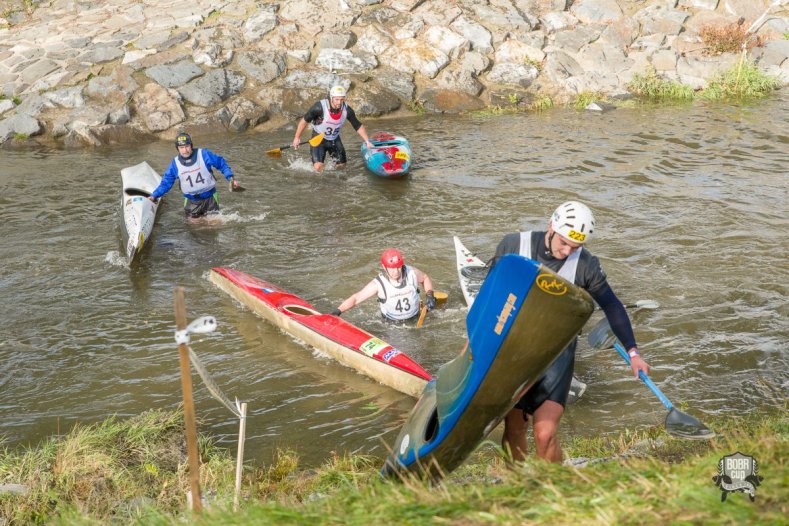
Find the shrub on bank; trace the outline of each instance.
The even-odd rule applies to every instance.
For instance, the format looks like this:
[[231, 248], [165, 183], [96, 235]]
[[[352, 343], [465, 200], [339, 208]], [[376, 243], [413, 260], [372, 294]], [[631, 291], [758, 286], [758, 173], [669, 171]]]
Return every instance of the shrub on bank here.
[[654, 68], [650, 68], [646, 74], [634, 74], [632, 79], [628, 85], [628, 90], [635, 95], [639, 97], [654, 100], [691, 100], [694, 96], [694, 92], [693, 88], [675, 81], [663, 78], [659, 76]]

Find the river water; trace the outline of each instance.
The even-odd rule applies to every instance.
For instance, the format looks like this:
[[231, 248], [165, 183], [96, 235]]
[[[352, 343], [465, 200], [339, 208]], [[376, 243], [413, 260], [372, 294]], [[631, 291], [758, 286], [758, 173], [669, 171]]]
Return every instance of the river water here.
[[[177, 187], [170, 192], [141, 263], [130, 268], [119, 254], [120, 169], [146, 160], [161, 173], [175, 152], [170, 142], [76, 151], [48, 150], [3, 150], [0, 172], [0, 328], [0, 432], [7, 447], [34, 444], [48, 436], [113, 415], [133, 415], [150, 408], [174, 408], [181, 398], [173, 309], [173, 286], [184, 285], [189, 319], [208, 314], [218, 317], [219, 331], [192, 339], [192, 347], [228, 395], [249, 403], [247, 459], [263, 464], [277, 447], [292, 447], [308, 466], [318, 464], [333, 451], [385, 454], [414, 401], [320, 355], [237, 304], [206, 279], [211, 266], [232, 266], [297, 293], [326, 312], [375, 276], [380, 251], [393, 245], [449, 295], [447, 306], [430, 314], [423, 330], [384, 324], [372, 299], [343, 317], [405, 351], [433, 373], [462, 349], [465, 336], [465, 310], [455, 272], [452, 236], [457, 235], [484, 260], [490, 257], [503, 234], [525, 228], [543, 228], [553, 207], [570, 198], [590, 204], [597, 218], [596, 236], [589, 247], [600, 259], [622, 301], [657, 300], [661, 308], [632, 312], [637, 339], [659, 385], [670, 398], [696, 417], [779, 409], [786, 400], [789, 368], [788, 243], [789, 92], [748, 104], [623, 108], [603, 114], [562, 109], [527, 114], [450, 117], [429, 115], [367, 122], [368, 131], [389, 130], [409, 137], [417, 159], [411, 177], [387, 181], [366, 173], [358, 154], [359, 139], [349, 127], [343, 133], [351, 160], [345, 169], [312, 174], [306, 147], [275, 160], [263, 151], [291, 142], [292, 131], [194, 139], [227, 158], [247, 192], [230, 194], [221, 184], [222, 221], [215, 225], [189, 225], [183, 220]], [[635, 381], [614, 350], [594, 351], [582, 337], [575, 373], [590, 385], [583, 399], [568, 409], [562, 432], [593, 435], [660, 423], [667, 411], [645, 386]], [[195, 395], [200, 431], [216, 434], [227, 447], [234, 448], [238, 421], [212, 398], [196, 376]]]

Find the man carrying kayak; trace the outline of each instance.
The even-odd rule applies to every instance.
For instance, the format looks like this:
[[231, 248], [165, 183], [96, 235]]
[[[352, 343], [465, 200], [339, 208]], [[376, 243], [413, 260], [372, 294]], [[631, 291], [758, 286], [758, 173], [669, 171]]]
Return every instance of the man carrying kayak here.
[[343, 301], [338, 308], [332, 311], [332, 315], [339, 316], [356, 305], [372, 297], [377, 295], [381, 312], [384, 317], [391, 320], [400, 321], [408, 320], [417, 316], [420, 310], [419, 285], [423, 286], [426, 292], [425, 305], [429, 311], [435, 308], [436, 302], [431, 279], [423, 272], [416, 268], [405, 264], [403, 257], [399, 250], [391, 248], [384, 251], [381, 256], [382, 272], [372, 280], [362, 289]]
[[340, 129], [347, 119], [369, 148], [373, 148], [364, 126], [358, 119], [353, 109], [345, 103], [347, 92], [343, 86], [335, 85], [330, 90], [328, 99], [323, 99], [317, 102], [311, 107], [300, 121], [297, 127], [292, 145], [294, 149], [298, 148], [301, 136], [308, 124], [312, 124], [313, 136], [323, 133], [325, 137], [318, 146], [311, 146], [311, 153], [314, 169], [319, 172], [323, 171], [326, 154], [329, 153], [336, 162], [336, 167], [342, 167], [347, 163], [346, 153], [340, 137]]
[[[491, 267], [505, 254], [519, 254], [539, 262], [569, 281], [587, 290], [604, 312], [614, 333], [628, 351], [633, 373], [638, 380], [639, 371], [649, 372], [649, 367], [639, 354], [629, 317], [624, 307], [611, 288], [597, 258], [584, 248], [594, 232], [595, 221], [591, 211], [586, 205], [576, 201], [568, 201], [559, 206], [550, 218], [547, 231], [519, 232], [505, 235], [498, 246]], [[539, 457], [552, 462], [562, 462], [562, 452], [556, 434], [564, 411], [573, 373], [577, 337], [549, 367], [543, 376], [526, 393], [506, 416], [502, 446], [511, 453], [514, 461], [524, 460], [527, 452], [526, 437], [529, 416], [531, 416], [536, 453]]]
[[154, 201], [166, 194], [172, 187], [177, 177], [184, 197], [184, 211], [188, 219], [196, 219], [209, 214], [214, 214], [220, 210], [216, 196], [216, 180], [213, 174], [214, 169], [221, 171], [227, 180], [231, 182], [233, 189], [239, 188], [233, 173], [224, 158], [204, 148], [195, 150], [190, 135], [182, 131], [176, 135], [175, 144], [178, 154], [172, 161], [166, 171], [159, 185], [152, 193], [149, 199]]

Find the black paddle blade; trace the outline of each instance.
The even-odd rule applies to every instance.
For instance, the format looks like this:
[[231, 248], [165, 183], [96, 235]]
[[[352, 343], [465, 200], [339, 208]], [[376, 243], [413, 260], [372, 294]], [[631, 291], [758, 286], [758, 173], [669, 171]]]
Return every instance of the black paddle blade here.
[[715, 437], [715, 433], [704, 425], [697, 419], [687, 414], [672, 407], [667, 416], [665, 422], [665, 428], [668, 434], [680, 438], [692, 440], [707, 440]]
[[597, 323], [589, 333], [587, 337], [588, 342], [593, 348], [600, 349], [605, 349], [613, 347], [616, 340], [616, 337], [611, 329], [607, 319], [604, 317]]

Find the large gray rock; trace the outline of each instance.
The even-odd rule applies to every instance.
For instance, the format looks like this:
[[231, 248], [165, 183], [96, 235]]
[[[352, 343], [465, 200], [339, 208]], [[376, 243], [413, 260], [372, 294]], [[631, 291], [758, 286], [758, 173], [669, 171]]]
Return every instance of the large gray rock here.
[[355, 53], [347, 49], [321, 49], [315, 61], [316, 65], [324, 68], [330, 71], [337, 71], [355, 73], [361, 73], [372, 70], [379, 64], [374, 55], [361, 51]]
[[240, 92], [245, 82], [245, 77], [241, 74], [234, 71], [222, 69], [213, 70], [201, 77], [192, 81], [178, 89], [178, 91], [184, 99], [195, 105], [205, 107], [212, 106]]
[[139, 86], [132, 76], [132, 70], [125, 66], [119, 66], [114, 69], [110, 75], [97, 77], [90, 79], [86, 91], [89, 97], [104, 99], [115, 103], [119, 105], [124, 104], [129, 101], [133, 93], [137, 90]]
[[249, 17], [244, 24], [243, 29], [243, 36], [247, 42], [252, 43], [259, 41], [263, 36], [273, 30], [277, 24], [277, 17], [275, 13], [264, 11], [260, 11]]
[[65, 108], [76, 108], [84, 106], [86, 101], [85, 97], [83, 95], [84, 86], [72, 86], [74, 87], [65, 88], [50, 92], [43, 93], [42, 97], [56, 105]]
[[268, 50], [259, 52], [242, 52], [238, 54], [237, 61], [239, 68], [247, 75], [255, 79], [263, 84], [269, 83], [283, 74], [286, 70], [286, 59], [284, 54], [278, 50]]
[[306, 69], [304, 70], [297, 70], [289, 73], [283, 80], [283, 86], [288, 88], [309, 89], [314, 88], [322, 90], [325, 97], [330, 88], [335, 85], [340, 85], [349, 90], [351, 84], [350, 80], [333, 73], [323, 71]]
[[478, 96], [484, 87], [471, 71], [464, 69], [458, 64], [453, 64], [443, 70], [436, 78], [436, 83], [440, 88], [467, 93], [473, 96]]
[[394, 69], [408, 73], [418, 72], [424, 76], [431, 79], [436, 77], [439, 72], [449, 63], [449, 57], [439, 50], [435, 49], [421, 41], [414, 39], [406, 39], [398, 42], [397, 52], [393, 51], [385, 56], [381, 58], [381, 64], [391, 67]]
[[397, 95], [401, 99], [405, 101], [410, 101], [414, 99], [416, 90], [416, 86], [412, 75], [388, 68], [380, 68], [376, 70], [376, 78], [379, 83]]
[[582, 75], [584, 70], [575, 59], [563, 51], [554, 51], [548, 53], [543, 71], [549, 79], [555, 83], [560, 85], [568, 78]]
[[15, 107], [15, 105], [13, 101], [6, 99], [0, 99], [0, 115], [4, 114], [5, 113]]
[[26, 84], [31, 84], [40, 78], [49, 74], [61, 67], [56, 63], [48, 59], [33, 60], [32, 63], [19, 72], [19, 81]]
[[352, 106], [357, 115], [370, 116], [378, 116], [392, 112], [398, 109], [401, 105], [401, 101], [395, 93], [384, 87], [378, 82], [369, 82], [357, 86], [352, 93]]
[[445, 27], [451, 24], [456, 18], [462, 14], [462, 10], [457, 6], [451, 4], [443, 0], [432, 0], [422, 4], [417, 8], [413, 10], [413, 15], [418, 18], [421, 18], [427, 25], [432, 26]]
[[0, 144], [17, 136], [22, 136], [31, 137], [42, 133], [43, 129], [38, 120], [26, 114], [18, 114], [0, 121]]
[[470, 44], [472, 49], [484, 53], [489, 53], [493, 51], [492, 38], [491, 34], [484, 26], [473, 20], [461, 15], [452, 22], [451, 27], [454, 31], [463, 36]]
[[767, 8], [775, 0], [721, 0], [721, 6], [725, 12], [730, 14], [738, 18], [742, 17], [751, 22], [757, 19]]
[[584, 46], [598, 39], [606, 27], [594, 24], [592, 25], [581, 25], [569, 30], [559, 31], [549, 36], [550, 45], [545, 47], [544, 51], [563, 51], [569, 53], [576, 53]]
[[184, 85], [190, 81], [204, 74], [204, 71], [192, 61], [187, 59], [171, 65], [159, 65], [146, 69], [144, 72], [146, 76], [166, 88], [176, 88]]
[[495, 54], [495, 62], [523, 63], [528, 61], [535, 62], [540, 62], [545, 59], [545, 54], [540, 48], [534, 47], [517, 40], [509, 40], [500, 44]]
[[116, 46], [101, 46], [89, 49], [81, 54], [79, 58], [80, 62], [85, 62], [95, 64], [99, 64], [113, 61], [123, 56], [124, 55], [124, 51]]
[[660, 34], [673, 35], [677, 35], [682, 31], [684, 22], [689, 16], [689, 12], [678, 10], [668, 9], [660, 5], [653, 5], [645, 8], [636, 13], [633, 18], [641, 25], [641, 35]]
[[349, 30], [343, 30], [345, 31], [326, 32], [322, 33], [320, 37], [319, 44], [321, 48], [343, 49], [347, 49], [354, 45], [356, 38], [355, 34]]
[[539, 72], [535, 66], [528, 64], [496, 63], [487, 74], [487, 79], [496, 84], [500, 84], [518, 86], [526, 88], [537, 78]]
[[242, 132], [249, 128], [253, 128], [259, 124], [268, 120], [268, 114], [265, 108], [260, 106], [254, 102], [243, 97], [237, 97], [225, 107], [221, 117], [226, 127], [231, 130], [237, 132]]
[[576, 0], [570, 9], [570, 13], [576, 17], [581, 23], [605, 24], [613, 22], [623, 17], [624, 13], [616, 0]]
[[451, 58], [455, 59], [465, 51], [470, 49], [470, 45], [469, 41], [457, 33], [445, 27], [435, 26], [431, 26], [424, 33], [423, 38], [428, 44], [438, 49]]
[[166, 130], [184, 121], [185, 115], [180, 103], [180, 97], [177, 91], [165, 88], [152, 81], [136, 93], [133, 98], [136, 108], [136, 114], [141, 117], [146, 127], [152, 132], [158, 132]]
[[760, 66], [767, 67], [774, 65], [779, 66], [786, 62], [789, 57], [789, 40], [777, 40], [768, 42], [763, 47], [754, 49], [752, 56]]
[[376, 55], [379, 55], [385, 52], [393, 45], [393, 40], [388, 33], [381, 28], [378, 24], [374, 24], [365, 28], [360, 34], [356, 44], [356, 48], [362, 51]]
[[562, 12], [550, 12], [545, 14], [540, 20], [542, 26], [547, 33], [552, 33], [574, 27], [578, 22], [577, 18], [568, 12], [560, 11]]

